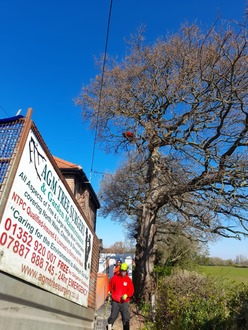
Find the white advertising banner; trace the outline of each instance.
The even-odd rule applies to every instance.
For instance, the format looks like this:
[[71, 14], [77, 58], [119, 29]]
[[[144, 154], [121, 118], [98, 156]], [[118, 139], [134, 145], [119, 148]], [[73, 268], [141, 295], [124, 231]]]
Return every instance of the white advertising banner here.
[[13, 275], [53, 293], [83, 306], [87, 306], [89, 288], [90, 270], [92, 251], [93, 236], [67, 190], [57, 174], [43, 149], [32, 131], [30, 131], [10, 193], [0, 226], [0, 270]]

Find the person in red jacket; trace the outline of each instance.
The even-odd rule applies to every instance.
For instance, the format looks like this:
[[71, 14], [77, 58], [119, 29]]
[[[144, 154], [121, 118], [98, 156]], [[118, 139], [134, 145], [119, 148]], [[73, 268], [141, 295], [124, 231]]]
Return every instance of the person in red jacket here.
[[114, 323], [117, 318], [119, 313], [121, 313], [123, 326], [123, 330], [129, 330], [130, 328], [129, 322], [130, 320], [129, 306], [129, 302], [134, 293], [134, 288], [133, 283], [131, 279], [127, 274], [128, 266], [126, 263], [122, 263], [120, 269], [120, 274], [117, 274], [111, 278], [109, 285], [109, 290], [111, 294], [112, 298], [112, 305], [110, 317], [108, 319], [108, 330], [111, 330]]

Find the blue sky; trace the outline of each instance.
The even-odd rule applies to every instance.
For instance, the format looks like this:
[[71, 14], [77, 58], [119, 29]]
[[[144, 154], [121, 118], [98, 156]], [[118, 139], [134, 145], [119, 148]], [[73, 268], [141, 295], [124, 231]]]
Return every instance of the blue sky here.
[[[32, 118], [53, 155], [82, 166], [87, 176], [90, 177], [92, 159], [94, 135], [82, 121], [79, 108], [75, 106], [74, 100], [78, 95], [83, 84], [87, 84], [97, 73], [94, 58], [103, 54], [105, 46], [108, 15], [111, 0], [45, 0], [41, 2], [34, 0], [0, 0], [0, 118], [12, 116], [22, 109], [21, 114], [25, 115], [29, 106], [33, 108]], [[159, 37], [169, 32], [177, 31], [183, 22], [197, 22], [207, 26], [211, 25], [218, 15], [228, 19], [241, 20], [245, 12], [246, 0], [210, 0], [206, 1], [192, 0], [177, 0], [173, 1], [157, 0], [113, 0], [108, 49], [108, 54], [115, 55], [121, 58], [125, 53], [125, 39], [135, 32], [140, 25], [146, 25], [146, 37], [149, 42], [155, 41]], [[248, 241], [238, 242], [231, 240], [222, 240], [217, 244], [210, 246], [210, 255], [233, 259], [240, 254], [248, 256]], [[96, 146], [93, 162], [93, 170], [91, 180], [92, 186], [97, 191], [102, 172], [114, 170], [118, 163], [119, 158], [115, 156], [106, 156]], [[103, 238], [104, 245], [108, 246], [118, 240], [124, 240], [123, 229], [114, 223], [99, 217], [97, 231], [99, 238]]]

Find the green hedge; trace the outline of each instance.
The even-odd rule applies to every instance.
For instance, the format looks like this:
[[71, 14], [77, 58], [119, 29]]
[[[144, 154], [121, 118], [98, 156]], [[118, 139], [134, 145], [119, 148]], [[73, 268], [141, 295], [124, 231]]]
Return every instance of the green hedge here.
[[182, 271], [168, 277], [163, 277], [158, 285], [155, 319], [153, 324], [150, 323], [147, 329], [166, 330], [212, 330], [216, 329], [221, 330], [238, 330], [248, 329], [248, 286], [244, 285], [227, 285], [213, 277], [201, 275], [193, 272]]

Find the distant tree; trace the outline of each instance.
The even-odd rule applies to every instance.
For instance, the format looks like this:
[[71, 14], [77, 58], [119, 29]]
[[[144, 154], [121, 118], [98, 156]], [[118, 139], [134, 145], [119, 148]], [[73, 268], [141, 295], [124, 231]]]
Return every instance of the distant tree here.
[[131, 240], [130, 240], [128, 245], [127, 243], [120, 241], [116, 242], [107, 248], [103, 248], [103, 253], [109, 253], [120, 254], [133, 253], [134, 251], [134, 247], [131, 243]]
[[207, 259], [207, 250], [202, 247], [198, 242], [188, 238], [183, 235], [172, 235], [167, 238], [165, 242], [161, 241], [158, 244], [158, 250], [160, 257], [160, 262], [164, 265], [173, 266], [173, 267], [177, 266], [183, 269], [190, 269], [201, 263], [205, 264], [205, 260]]
[[236, 257], [235, 263], [238, 265], [243, 266], [248, 266], [248, 260], [246, 256], [242, 255], [239, 255], [237, 256]]
[[226, 265], [226, 261], [224, 259], [217, 257], [213, 257], [209, 258], [209, 264], [207, 265], [214, 266], [221, 266]]
[[[197, 26], [183, 26], [180, 32], [170, 36], [165, 40], [159, 40], [153, 45], [145, 45], [143, 34], [139, 34], [130, 43], [129, 52], [122, 61], [110, 60], [105, 67], [104, 79], [99, 75], [89, 85], [84, 87], [77, 101], [82, 108], [82, 115], [85, 120], [89, 120], [92, 128], [96, 128], [98, 138], [108, 151], [136, 151], [144, 165], [139, 171], [145, 185], [142, 192], [134, 190], [130, 195], [134, 198], [135, 192], [141, 196], [138, 201], [132, 200], [137, 208], [135, 223], [136, 237], [136, 274], [134, 278], [137, 299], [144, 301], [150, 298], [153, 287], [153, 272], [157, 251], [157, 221], [160, 210], [165, 207], [174, 209], [171, 217], [175, 222], [185, 220], [196, 230], [223, 236], [238, 238], [242, 235], [247, 235], [248, 203], [247, 205], [248, 169], [247, 147], [248, 143], [248, 79], [247, 30], [244, 24], [216, 26], [219, 22], [204, 34]], [[121, 197], [108, 202], [113, 205], [117, 200], [120, 207], [127, 210], [130, 205], [127, 196], [121, 204]], [[114, 212], [121, 213], [116, 206]], [[139, 184], [132, 183], [139, 190]], [[123, 180], [124, 187], [129, 184]], [[107, 202], [105, 207], [110, 209]]]

